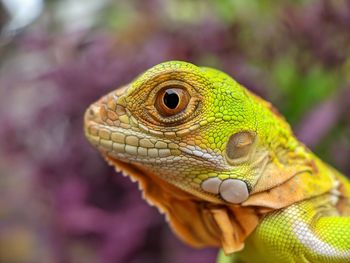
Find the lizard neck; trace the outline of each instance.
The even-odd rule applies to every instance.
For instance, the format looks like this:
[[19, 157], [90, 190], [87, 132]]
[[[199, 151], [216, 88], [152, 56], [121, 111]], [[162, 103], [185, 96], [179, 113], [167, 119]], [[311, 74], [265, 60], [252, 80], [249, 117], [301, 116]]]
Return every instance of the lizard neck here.
[[212, 203], [199, 198], [172, 185], [158, 176], [147, 171], [142, 166], [126, 163], [107, 157], [106, 158], [109, 164], [114, 166], [117, 171], [129, 176], [134, 180], [138, 182], [139, 186], [143, 193], [143, 198], [151, 205], [157, 207], [160, 212], [164, 214], [172, 229], [183, 241], [195, 247], [222, 247], [227, 254], [235, 252], [243, 249], [245, 240], [256, 227], [261, 218], [272, 209], [253, 207], [244, 207], [239, 205], [221, 204]]

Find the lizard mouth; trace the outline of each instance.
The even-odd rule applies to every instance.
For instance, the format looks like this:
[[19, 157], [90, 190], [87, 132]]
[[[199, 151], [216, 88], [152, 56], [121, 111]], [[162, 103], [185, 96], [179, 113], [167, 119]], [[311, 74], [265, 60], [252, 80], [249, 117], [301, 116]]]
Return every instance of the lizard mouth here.
[[85, 134], [90, 143], [96, 147], [106, 155], [116, 159], [122, 159], [123, 161], [146, 162], [152, 162], [168, 160], [174, 160], [174, 157], [179, 156], [181, 152], [176, 144], [166, 140], [154, 139], [153, 137], [131, 130], [118, 127], [110, 127], [96, 122], [90, 121], [85, 128]]
[[142, 163], [146, 164], [159, 163], [174, 163], [188, 159], [189, 158], [196, 162], [200, 162], [203, 167], [210, 167], [214, 166], [225, 170], [222, 164], [222, 157], [218, 154], [202, 150], [198, 147], [194, 148], [189, 146], [182, 146], [166, 138], [158, 138], [150, 134], [146, 134], [139, 130], [128, 128], [116, 127], [112, 127], [102, 122], [99, 118], [94, 115], [90, 119], [91, 111], [96, 110], [95, 106], [91, 106], [94, 108], [87, 110], [85, 118], [85, 135], [89, 142], [107, 157], [120, 160], [126, 163]]

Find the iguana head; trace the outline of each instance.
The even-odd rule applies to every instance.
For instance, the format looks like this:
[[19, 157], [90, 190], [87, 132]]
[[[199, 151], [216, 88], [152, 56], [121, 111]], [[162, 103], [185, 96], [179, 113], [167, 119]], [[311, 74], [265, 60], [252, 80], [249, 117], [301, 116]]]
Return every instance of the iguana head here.
[[[197, 246], [223, 246], [227, 253], [242, 249], [244, 240], [255, 227], [263, 214], [267, 211], [283, 207], [301, 198], [304, 194], [296, 191], [292, 197], [284, 196], [274, 189], [299, 173], [306, 171], [311, 167], [305, 163], [308, 152], [294, 138], [288, 125], [269, 104], [248, 91], [224, 73], [210, 68], [201, 68], [185, 62], [173, 61], [160, 64], [150, 69], [131, 83], [106, 95], [90, 106], [85, 115], [85, 133], [88, 139], [103, 155], [116, 168], [138, 180], [146, 198], [166, 213], [174, 230], [187, 242]], [[289, 165], [290, 158], [293, 158], [299, 162]]]

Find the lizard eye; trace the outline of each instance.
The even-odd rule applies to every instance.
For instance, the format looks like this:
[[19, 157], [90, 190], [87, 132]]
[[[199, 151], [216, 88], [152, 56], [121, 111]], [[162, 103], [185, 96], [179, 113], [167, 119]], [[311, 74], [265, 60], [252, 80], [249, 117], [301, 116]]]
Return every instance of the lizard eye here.
[[160, 90], [156, 97], [155, 106], [158, 112], [163, 116], [170, 116], [175, 115], [183, 111], [187, 106], [189, 102], [190, 98], [190, 97], [187, 91], [181, 88], [176, 86], [172, 87], [170, 86]]

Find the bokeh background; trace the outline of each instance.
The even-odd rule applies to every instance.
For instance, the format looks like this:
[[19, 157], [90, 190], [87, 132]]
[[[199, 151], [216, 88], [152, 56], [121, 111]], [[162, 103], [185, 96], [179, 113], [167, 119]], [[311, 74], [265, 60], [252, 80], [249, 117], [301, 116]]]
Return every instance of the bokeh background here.
[[223, 70], [261, 96], [274, 103], [292, 125], [298, 137], [324, 159], [346, 174], [350, 175], [350, 2], [345, 0], [251, 1], [229, 0], [212, 1], [176, 0], [132, 0], [128, 1], [106, 0], [67, 0], [59, 1], [21, 0], [2, 0], [0, 15], [1, 36], [0, 45], [0, 263], [51, 263], [184, 262], [214, 262], [216, 249], [195, 250], [181, 243], [170, 231], [162, 215], [143, 201], [136, 185], [128, 179], [116, 174], [87, 143], [82, 132], [83, 113], [88, 105], [110, 90], [127, 83], [149, 67], [166, 60], [185, 60], [200, 65], [211, 66]]

